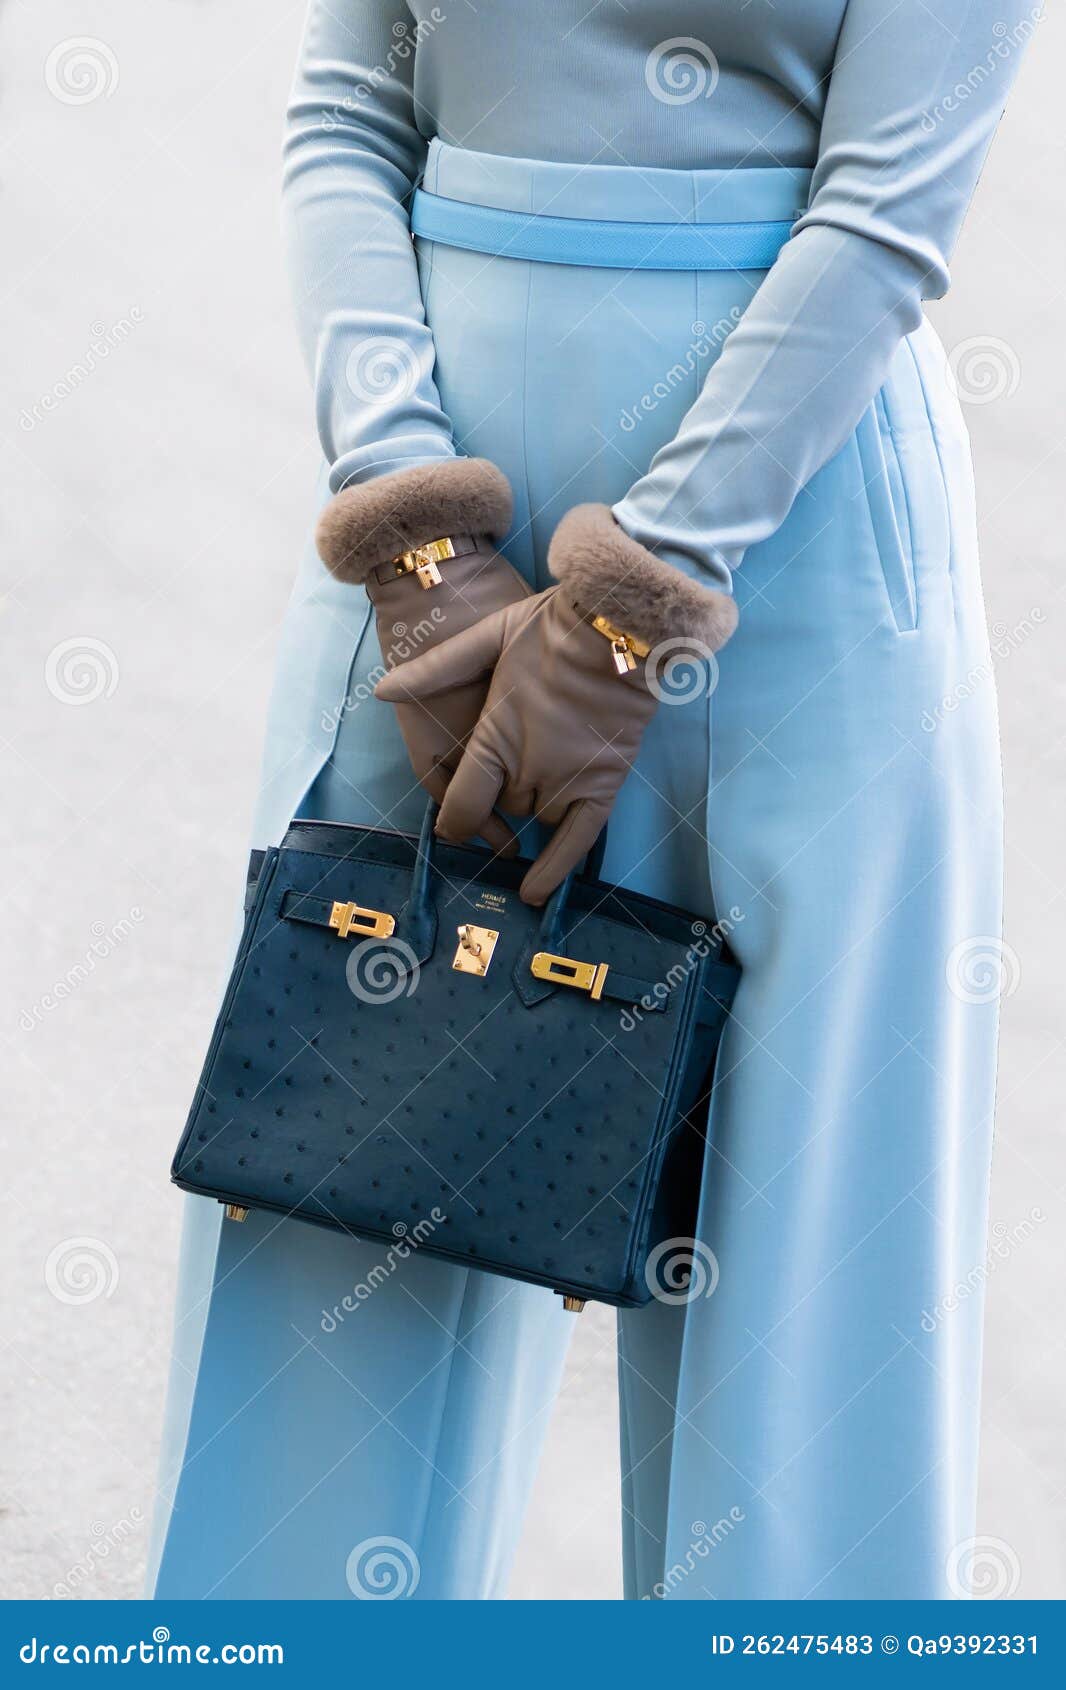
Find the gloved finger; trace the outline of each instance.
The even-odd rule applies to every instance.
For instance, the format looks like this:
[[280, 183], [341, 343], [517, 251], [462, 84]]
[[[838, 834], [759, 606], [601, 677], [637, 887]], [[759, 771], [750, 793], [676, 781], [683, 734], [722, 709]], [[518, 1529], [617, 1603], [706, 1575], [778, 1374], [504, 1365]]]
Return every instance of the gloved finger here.
[[572, 869], [580, 863], [595, 842], [612, 808], [612, 800], [582, 800], [572, 804], [548, 843], [527, 872], [520, 886], [520, 895], [523, 901], [533, 905], [541, 906]]
[[573, 796], [564, 789], [562, 793], [547, 797], [542, 793], [537, 793], [533, 807], [533, 812], [540, 823], [547, 827], [556, 827], [561, 824], [574, 803]]
[[[484, 819], [478, 834], [496, 855], [507, 858], [515, 856], [519, 849], [519, 839], [504, 817], [500, 816], [493, 809]], [[441, 764], [437, 764], [422, 777], [421, 784], [438, 805], [443, 805], [452, 776], [450, 771]]]
[[443, 802], [451, 776], [451, 772], [439, 763], [429, 767], [420, 777], [420, 783], [433, 800], [439, 805]]
[[443, 641], [436, 647], [398, 665], [379, 680], [374, 690], [376, 697], [393, 704], [412, 699], [426, 698], [468, 683], [492, 670], [501, 655], [504, 633], [504, 611], [498, 611], [473, 624], [461, 633]]
[[507, 778], [499, 800], [501, 807], [509, 814], [518, 817], [532, 816], [535, 810], [535, 796], [531, 786], [518, 784]]
[[475, 836], [487, 837], [485, 829], [491, 825], [491, 818], [505, 780], [505, 770], [497, 757], [486, 749], [476, 729], [455, 772], [449, 781], [437, 820], [436, 832], [445, 839], [463, 841]]
[[515, 856], [519, 849], [519, 839], [505, 819], [493, 809], [483, 820], [479, 829], [479, 834], [495, 855], [507, 858]]

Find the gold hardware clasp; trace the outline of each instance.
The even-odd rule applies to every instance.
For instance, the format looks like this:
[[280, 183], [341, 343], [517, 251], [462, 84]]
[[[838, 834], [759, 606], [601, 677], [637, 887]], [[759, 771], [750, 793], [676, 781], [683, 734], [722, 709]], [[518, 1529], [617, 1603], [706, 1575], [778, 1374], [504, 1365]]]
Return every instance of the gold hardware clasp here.
[[459, 943], [453, 961], [453, 969], [481, 976], [486, 975], [499, 935], [498, 931], [472, 924], [462, 924], [457, 929]]
[[441, 538], [427, 543], [419, 547], [402, 553], [392, 561], [399, 577], [414, 572], [421, 587], [427, 589], [440, 585], [443, 579], [438, 566], [439, 562], [452, 558], [456, 555], [454, 543], [450, 538]]
[[600, 1001], [608, 971], [608, 964], [578, 961], [549, 953], [537, 952], [530, 963], [531, 971], [536, 978], [555, 984], [564, 985], [587, 991], [595, 1001]]
[[353, 933], [365, 936], [389, 938], [395, 931], [395, 918], [389, 913], [361, 907], [355, 903], [333, 902], [328, 925], [336, 930], [340, 938], [344, 939]]
[[650, 654], [650, 645], [620, 629], [601, 614], [591, 618], [591, 626], [610, 642], [612, 656], [618, 675], [624, 676], [636, 668], [636, 657], [645, 658]]

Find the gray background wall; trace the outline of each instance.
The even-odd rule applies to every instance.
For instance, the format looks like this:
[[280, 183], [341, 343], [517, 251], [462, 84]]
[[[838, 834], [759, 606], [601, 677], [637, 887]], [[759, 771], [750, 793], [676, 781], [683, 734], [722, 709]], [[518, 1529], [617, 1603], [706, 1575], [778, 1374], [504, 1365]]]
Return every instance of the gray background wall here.
[[[5, 1596], [138, 1594], [167, 1358], [180, 1203], [165, 1176], [211, 1023], [248, 826], [276, 631], [308, 515], [317, 450], [283, 284], [277, 228], [278, 132], [303, 12], [302, 0], [157, 0], [139, 7], [96, 0], [4, 0], [0, 8], [0, 219], [3, 235], [0, 425], [0, 526], [4, 582], [0, 749], [6, 839], [1, 895], [4, 1316], [0, 1371], [0, 1588]], [[956, 257], [954, 291], [934, 316], [960, 367], [976, 455], [989, 617], [996, 628], [1008, 815], [1006, 988], [986, 1352], [981, 1530], [1017, 1596], [1064, 1594], [1062, 1237], [1066, 1234], [1063, 1037], [1064, 477], [1062, 10], [1043, 24], [1024, 68]], [[512, 1590], [517, 1597], [601, 1597], [619, 1593], [612, 1321], [604, 1310], [581, 1319]], [[91, 36], [98, 97], [58, 99], [55, 48]], [[97, 366], [65, 391], [65, 373], [89, 360]]]

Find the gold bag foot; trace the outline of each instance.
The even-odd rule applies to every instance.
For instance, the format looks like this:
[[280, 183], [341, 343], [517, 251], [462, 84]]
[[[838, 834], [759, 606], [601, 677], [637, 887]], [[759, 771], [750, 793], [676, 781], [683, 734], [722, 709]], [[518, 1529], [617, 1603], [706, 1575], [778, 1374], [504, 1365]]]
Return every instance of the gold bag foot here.
[[249, 1208], [234, 1204], [227, 1204], [225, 1207], [225, 1218], [232, 1221], [241, 1222], [245, 1221], [249, 1213]]
[[564, 1294], [563, 1299], [564, 1309], [570, 1312], [581, 1313], [586, 1305], [586, 1300], [572, 1295]]

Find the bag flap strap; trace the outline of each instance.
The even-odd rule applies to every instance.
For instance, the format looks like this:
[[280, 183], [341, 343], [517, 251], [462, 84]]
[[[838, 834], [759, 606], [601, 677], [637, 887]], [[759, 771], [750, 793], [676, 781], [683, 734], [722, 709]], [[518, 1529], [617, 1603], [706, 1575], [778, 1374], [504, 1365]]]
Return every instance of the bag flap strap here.
[[354, 941], [373, 941], [394, 952], [407, 971], [428, 961], [433, 952], [435, 940], [435, 924], [404, 920], [411, 905], [405, 906], [397, 918], [392, 913], [354, 903], [322, 898], [290, 890], [283, 895], [279, 911], [281, 918], [332, 930], [339, 938]]

